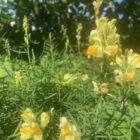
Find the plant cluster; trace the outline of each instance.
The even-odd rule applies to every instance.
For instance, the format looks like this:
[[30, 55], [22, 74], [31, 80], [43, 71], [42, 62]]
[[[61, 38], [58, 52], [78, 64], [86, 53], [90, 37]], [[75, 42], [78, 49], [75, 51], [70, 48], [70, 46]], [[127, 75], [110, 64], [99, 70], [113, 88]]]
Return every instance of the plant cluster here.
[[[140, 66], [140, 54], [134, 53], [132, 49], [122, 52], [119, 37], [117, 32], [114, 19], [110, 21], [107, 18], [99, 17], [99, 9], [103, 1], [101, 0], [97, 0], [92, 4], [95, 6], [96, 14], [96, 29], [91, 31], [89, 38], [89, 46], [86, 51], [86, 56], [81, 55], [81, 53], [77, 55], [69, 52], [70, 43], [66, 44], [65, 51], [61, 54], [56, 51], [56, 46], [60, 44], [55, 43], [55, 37], [50, 33], [48, 37], [44, 43], [42, 55], [38, 58], [35, 58], [34, 52], [30, 47], [30, 35], [28, 27], [28, 20], [26, 16], [24, 17], [23, 26], [25, 33], [24, 40], [25, 42], [19, 50], [12, 50], [7, 40], [5, 40], [4, 53], [0, 57], [0, 106], [0, 139], [3, 140], [60, 140], [138, 140], [140, 137], [140, 109], [139, 105], [140, 100], [140, 96], [139, 92], [140, 88], [139, 70]], [[77, 32], [77, 39], [78, 51], [80, 51], [81, 37], [81, 24], [78, 25]], [[18, 58], [11, 58], [11, 53], [12, 51], [16, 52], [20, 57], [23, 54], [27, 55], [28, 62]], [[69, 40], [66, 36], [65, 40]]]

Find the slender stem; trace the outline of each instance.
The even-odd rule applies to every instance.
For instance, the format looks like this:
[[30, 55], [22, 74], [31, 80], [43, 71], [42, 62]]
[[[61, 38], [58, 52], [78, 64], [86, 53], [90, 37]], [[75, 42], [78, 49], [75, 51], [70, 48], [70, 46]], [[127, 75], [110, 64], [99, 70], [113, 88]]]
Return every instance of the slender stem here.
[[29, 64], [31, 64], [31, 60], [30, 55], [29, 46], [27, 46], [27, 52]]

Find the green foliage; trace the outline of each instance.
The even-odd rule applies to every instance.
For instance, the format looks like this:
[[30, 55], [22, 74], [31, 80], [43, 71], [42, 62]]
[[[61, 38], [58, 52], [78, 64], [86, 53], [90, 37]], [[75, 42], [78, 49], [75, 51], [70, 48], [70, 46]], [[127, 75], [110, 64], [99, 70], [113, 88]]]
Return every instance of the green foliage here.
[[[100, 3], [94, 3], [96, 12], [96, 22], [97, 28], [91, 32], [90, 36], [91, 46], [87, 53], [93, 59], [89, 60], [82, 53], [76, 54], [72, 53], [72, 45], [71, 47], [69, 32], [65, 25], [61, 24], [62, 41], [65, 41], [63, 51], [58, 51], [62, 42], [58, 42], [58, 39], [55, 33], [49, 32], [47, 34], [48, 36], [44, 38], [43, 50], [40, 56], [36, 58], [34, 51], [31, 46], [32, 42], [32, 36], [30, 36], [30, 24], [28, 23], [28, 19], [25, 15], [24, 20], [18, 21], [23, 23], [24, 33], [22, 37], [24, 41], [23, 45], [12, 48], [10, 45], [9, 40], [4, 37], [0, 38], [2, 52], [0, 56], [0, 121], [0, 140], [20, 140], [23, 131], [25, 125], [31, 127], [35, 121], [39, 126], [34, 127], [40, 129], [42, 133], [42, 140], [57, 140], [64, 136], [71, 135], [67, 129], [62, 130], [60, 118], [65, 116], [68, 120], [70, 129], [74, 129], [74, 133], [80, 132], [81, 140], [138, 140], [140, 137], [140, 92], [139, 94], [140, 86], [139, 78], [140, 72], [135, 69], [140, 67], [140, 54], [134, 54], [132, 50], [128, 51], [123, 55], [120, 50], [119, 34], [116, 31], [116, 27], [113, 20], [110, 21], [105, 18], [99, 18], [99, 10], [102, 0], [96, 0]], [[47, 4], [37, 1], [33, 3], [34, 13], [34, 21], [41, 15], [41, 10], [39, 3], [45, 12], [49, 9], [49, 13], [55, 13], [53, 6], [57, 9], [61, 8], [62, 4], [59, 8], [58, 2], [48, 1]], [[77, 36], [77, 50], [80, 51], [81, 47], [83, 23], [81, 24], [77, 24], [77, 28], [76, 32]], [[50, 118], [46, 127], [42, 128], [40, 116], [43, 112], [47, 112], [49, 114]], [[31, 6], [32, 2], [28, 2], [29, 5], [26, 8], [25, 1], [16, 1], [15, 6], [18, 8], [22, 7], [22, 10], [30, 13], [29, 7]], [[60, 1], [64, 6], [68, 4], [68, 1]], [[28, 61], [21, 59], [23, 54], [27, 57]], [[99, 55], [95, 55], [98, 46], [99, 50]], [[66, 12], [64, 15], [71, 17], [71, 14], [69, 10], [68, 16]], [[75, 21], [75, 16], [73, 15], [70, 21]], [[19, 57], [13, 57], [11, 52], [13, 52]], [[35, 132], [30, 130], [31, 136], [32, 138]], [[29, 115], [25, 110], [32, 110]], [[25, 12], [18, 13], [20, 16]], [[117, 73], [113, 74], [116, 69]], [[77, 1], [78, 5], [81, 1]], [[54, 28], [56, 24], [51, 27]]]
[[[40, 112], [49, 110], [50, 108], [54, 107], [54, 116], [50, 124], [45, 130], [44, 135], [44, 139], [58, 139], [59, 135], [59, 116], [65, 116], [75, 124], [80, 130], [82, 139], [87, 140], [93, 139], [98, 140], [102, 139], [105, 140], [111, 139], [126, 140], [136, 140], [139, 136], [139, 110], [140, 112], [139, 106], [134, 105], [131, 101], [131, 97], [133, 97], [133, 94], [138, 92], [139, 85], [135, 86], [135, 91], [133, 91], [133, 87], [126, 85], [123, 89], [112, 82], [110, 86], [110, 91], [112, 95], [116, 96], [116, 98], [112, 98], [111, 96], [105, 96], [100, 93], [96, 93], [93, 89], [92, 80], [99, 80], [93, 69], [89, 64], [86, 58], [82, 56], [77, 56], [73, 54], [61, 54], [57, 53], [55, 39], [51, 33], [48, 38], [44, 44], [44, 50], [42, 55], [39, 60], [38, 64], [29, 66], [27, 62], [15, 59], [10, 60], [3, 54], [0, 61], [1, 65], [0, 74], [1, 78], [0, 80], [1, 84], [0, 89], [0, 106], [1, 104], [0, 113], [1, 111], [0, 120], [0, 139], [4, 140], [9, 139], [18, 139], [19, 135], [19, 129], [21, 126], [21, 120], [20, 115], [23, 110], [28, 107], [32, 108], [33, 112], [36, 112], [36, 114], [40, 114]], [[65, 84], [64, 75], [67, 74], [72, 74], [78, 77], [83, 74], [88, 74], [89, 79], [85, 81], [80, 80], [78, 78], [71, 82], [72, 83]], [[15, 77], [15, 72], [20, 70], [21, 78], [21, 85], [17, 88]], [[101, 78], [99, 82], [103, 82]]]
[[[61, 25], [65, 25], [68, 35], [70, 43], [75, 45], [77, 42], [76, 37], [76, 33], [77, 23], [82, 23], [83, 27], [82, 36], [83, 36], [81, 40], [84, 45], [87, 43], [86, 39], [89, 32], [93, 27], [95, 16], [92, 15], [104, 15], [110, 19], [115, 18], [118, 20], [117, 27], [118, 25], [118, 30], [122, 36], [121, 37], [121, 41], [124, 45], [125, 49], [129, 47], [134, 46], [134, 48], [138, 49], [140, 37], [139, 32], [140, 31], [139, 24], [139, 17], [140, 13], [139, 6], [139, 0], [132, 0], [126, 0], [128, 1], [122, 0], [121, 4], [116, 1], [108, 0], [104, 0], [102, 5], [100, 8], [100, 1], [96, 4], [94, 3], [98, 12], [95, 13], [93, 8], [93, 1], [79, 0], [70, 0], [72, 1], [64, 0], [51, 0], [47, 1], [35, 0], [31, 1], [25, 0], [24, 1], [20, 0], [15, 0], [4, 2], [4, 0], [1, 0], [0, 5], [1, 10], [0, 11], [0, 36], [4, 36], [10, 40], [10, 44], [16, 47], [17, 43], [20, 46], [23, 41], [23, 33], [22, 24], [24, 15], [27, 15], [30, 24], [30, 28], [32, 36], [31, 40], [34, 41], [39, 42], [41, 47], [45, 39], [48, 36], [49, 32], [53, 32], [58, 42], [60, 42], [62, 47], [60, 48], [64, 48], [65, 44], [65, 40], [62, 40], [63, 35], [61, 31]], [[32, 47], [36, 48], [35, 45], [31, 44]], [[99, 12], [99, 11], [98, 7], [102, 10]], [[38, 54], [42, 53], [37, 51]]]

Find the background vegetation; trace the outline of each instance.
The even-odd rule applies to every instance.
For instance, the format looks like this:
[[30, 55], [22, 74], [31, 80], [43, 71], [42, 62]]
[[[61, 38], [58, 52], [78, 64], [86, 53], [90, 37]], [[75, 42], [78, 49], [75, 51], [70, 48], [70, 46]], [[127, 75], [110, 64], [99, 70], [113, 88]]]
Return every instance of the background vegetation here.
[[[93, 1], [79, 0], [38, 0], [1, 0], [0, 5], [0, 36], [10, 39], [10, 43], [14, 48], [17, 44], [21, 44], [23, 41], [23, 32], [22, 25], [24, 14], [29, 18], [30, 27], [30, 31], [32, 35], [31, 39], [32, 41], [31, 45], [37, 53], [39, 50], [42, 51], [42, 47], [43, 42], [48, 36], [49, 32], [52, 32], [55, 36], [58, 43], [61, 44], [58, 48], [60, 51], [64, 46], [65, 38], [63, 38], [63, 32], [64, 28], [65, 28], [71, 44], [73, 45], [73, 48], [75, 48], [76, 42], [76, 37], [75, 39], [77, 24], [81, 22], [83, 27], [82, 32], [82, 38], [83, 46], [86, 46], [87, 41], [87, 37], [91, 29], [95, 27], [94, 19], [95, 21], [94, 10], [92, 4]], [[121, 40], [123, 48], [132, 48], [139, 51], [140, 37], [140, 25], [139, 27], [140, 21], [140, 4], [139, 0], [105, 0], [101, 8], [100, 15], [104, 15], [110, 19], [115, 18], [117, 19], [117, 28], [120, 35], [121, 33]], [[62, 30], [62, 25], [64, 27]]]

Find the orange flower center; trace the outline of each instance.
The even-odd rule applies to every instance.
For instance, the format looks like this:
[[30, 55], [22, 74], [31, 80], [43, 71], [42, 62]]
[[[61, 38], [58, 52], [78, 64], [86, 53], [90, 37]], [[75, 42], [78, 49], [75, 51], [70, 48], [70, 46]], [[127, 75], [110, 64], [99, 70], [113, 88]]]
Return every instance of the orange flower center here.
[[89, 46], [87, 50], [87, 55], [89, 56], [93, 56], [95, 54], [97, 47], [95, 46]]
[[68, 136], [72, 134], [72, 132], [68, 129], [61, 129], [61, 136]]
[[126, 80], [129, 81], [133, 81], [134, 79], [134, 73], [127, 73], [126, 76]]
[[41, 133], [41, 132], [40, 128], [36, 127], [32, 127], [30, 131], [31, 131], [32, 135], [40, 135]]
[[116, 56], [118, 52], [118, 49], [115, 47], [112, 47], [108, 48], [108, 51], [112, 57]]

